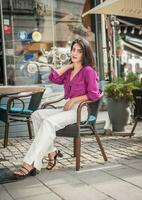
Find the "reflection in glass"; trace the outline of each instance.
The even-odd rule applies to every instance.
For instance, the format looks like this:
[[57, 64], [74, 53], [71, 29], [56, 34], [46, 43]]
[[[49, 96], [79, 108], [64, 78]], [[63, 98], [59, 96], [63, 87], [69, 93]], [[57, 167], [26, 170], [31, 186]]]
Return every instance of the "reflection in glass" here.
[[68, 1], [46, 0], [14, 0], [6, 1], [8, 0], [3, 0], [3, 5], [4, 25], [11, 29], [6, 32], [5, 30], [5, 39], [6, 57], [8, 80], [8, 84], [12, 85], [39, 84], [50, 84], [48, 78], [47, 78], [52, 68], [58, 68], [68, 63], [70, 58], [70, 45], [73, 40], [78, 37], [84, 37], [94, 44], [94, 35], [91, 31], [90, 27], [83, 27], [81, 16], [83, 9], [85, 1], [79, 0], [74, 1], [66, 0]]

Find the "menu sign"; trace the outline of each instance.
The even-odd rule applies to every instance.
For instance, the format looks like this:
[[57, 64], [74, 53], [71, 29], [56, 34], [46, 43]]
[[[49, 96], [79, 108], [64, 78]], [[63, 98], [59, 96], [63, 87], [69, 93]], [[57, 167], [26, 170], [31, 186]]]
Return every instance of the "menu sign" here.
[[17, 10], [22, 9], [33, 10], [35, 3], [35, 1], [33, 0], [14, 0], [12, 1], [13, 3], [13, 8], [14, 10], [17, 9], [15, 10], [19, 9]]

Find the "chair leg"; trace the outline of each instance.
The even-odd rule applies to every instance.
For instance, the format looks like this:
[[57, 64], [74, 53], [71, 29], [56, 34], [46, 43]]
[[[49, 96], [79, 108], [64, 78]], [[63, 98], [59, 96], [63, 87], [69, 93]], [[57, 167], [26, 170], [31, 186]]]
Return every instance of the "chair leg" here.
[[129, 136], [130, 138], [134, 135], [134, 131], [138, 122], [138, 119], [136, 119], [133, 127], [131, 132]]
[[74, 151], [75, 151], [76, 159], [76, 171], [79, 171], [80, 167], [80, 156], [81, 142], [81, 138], [80, 137], [78, 138], [74, 138], [74, 142], [75, 146], [74, 144], [75, 148]]
[[31, 123], [29, 119], [28, 119], [27, 123], [28, 127], [29, 139], [32, 139], [32, 135], [31, 126], [30, 122]]
[[95, 134], [96, 140], [99, 146], [103, 157], [106, 162], [108, 160], [105, 152], [102, 144], [100, 138], [97, 134]]
[[76, 138], [73, 138], [73, 156], [76, 157]]
[[4, 140], [4, 148], [6, 148], [8, 144], [8, 140], [9, 128], [9, 123], [5, 123], [5, 127]]

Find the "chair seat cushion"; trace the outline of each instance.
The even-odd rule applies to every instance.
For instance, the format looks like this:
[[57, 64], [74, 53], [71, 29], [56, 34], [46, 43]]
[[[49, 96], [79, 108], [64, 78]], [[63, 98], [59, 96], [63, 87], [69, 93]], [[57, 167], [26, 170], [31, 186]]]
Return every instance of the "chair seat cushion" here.
[[96, 117], [94, 115], [90, 115], [88, 121], [91, 122], [96, 120]]
[[[12, 107], [10, 111], [13, 112], [17, 112], [28, 113], [32, 113], [34, 111], [27, 109], [23, 109], [16, 107]], [[7, 110], [6, 106], [1, 106], [0, 109], [1, 109], [5, 111]]]
[[76, 123], [73, 124], [69, 125], [68, 125], [62, 129], [61, 129], [57, 131], [56, 132], [56, 136], [71, 137], [77, 137], [78, 135], [78, 127]]

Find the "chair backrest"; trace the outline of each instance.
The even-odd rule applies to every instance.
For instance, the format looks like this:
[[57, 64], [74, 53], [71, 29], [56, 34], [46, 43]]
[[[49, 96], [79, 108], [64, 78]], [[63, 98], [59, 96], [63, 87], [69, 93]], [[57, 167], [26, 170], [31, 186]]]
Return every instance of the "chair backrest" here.
[[134, 102], [135, 107], [134, 110], [134, 117], [142, 117], [142, 90], [138, 89], [133, 89], [132, 91]]
[[41, 102], [42, 97], [45, 90], [43, 90], [32, 94], [32, 96], [31, 96], [29, 104], [28, 109], [33, 111], [37, 110]]
[[93, 115], [97, 118], [98, 113], [101, 100], [102, 100], [103, 96], [104, 95], [102, 91], [101, 92], [101, 97], [96, 101], [88, 104], [88, 109], [89, 115]]
[[98, 100], [98, 101], [88, 104], [89, 110], [89, 114], [92, 115], [93, 115], [97, 118], [99, 107], [101, 99]]

